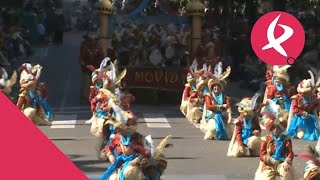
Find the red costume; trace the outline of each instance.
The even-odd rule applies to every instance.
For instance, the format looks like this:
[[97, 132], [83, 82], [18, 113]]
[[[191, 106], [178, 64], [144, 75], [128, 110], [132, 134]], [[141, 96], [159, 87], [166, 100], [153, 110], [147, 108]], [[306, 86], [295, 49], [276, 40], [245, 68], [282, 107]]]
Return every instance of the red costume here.
[[109, 154], [110, 156], [115, 149], [116, 151], [115, 157], [116, 156], [122, 154], [128, 155], [130, 154], [137, 153], [141, 155], [145, 158], [148, 158], [150, 155], [149, 151], [145, 148], [143, 144], [144, 144], [143, 141], [144, 140], [142, 135], [136, 132], [135, 133], [131, 135], [131, 141], [130, 139], [131, 145], [130, 143], [129, 147], [123, 146], [121, 142], [121, 138], [120, 133], [117, 133], [110, 143], [108, 147], [106, 147], [105, 151], [109, 157]]
[[[100, 92], [100, 95], [95, 96], [91, 101], [90, 103], [91, 105], [91, 112], [95, 112], [96, 110], [96, 108], [101, 109], [107, 112], [108, 111], [111, 109], [108, 107], [108, 100], [109, 100], [108, 96]], [[97, 108], [97, 106], [99, 102], [99, 106]]]
[[95, 97], [99, 94], [99, 89], [95, 86], [90, 86], [89, 101], [91, 103]]
[[190, 97], [196, 97], [197, 91], [198, 90], [193, 90], [191, 85], [189, 83], [187, 84], [186, 84], [183, 92], [184, 96], [183, 97], [184, 101], [188, 101]]
[[227, 104], [227, 107], [226, 108], [222, 108], [220, 104], [219, 106], [218, 104], [214, 99], [211, 94], [207, 94], [205, 97], [205, 102], [207, 110], [215, 111], [219, 111], [221, 110], [223, 111], [229, 109], [231, 106], [231, 99], [228, 97], [226, 96], [222, 97], [224, 98], [223, 100], [223, 104]]
[[[237, 142], [238, 142], [239, 146], [243, 146], [242, 131], [244, 127], [243, 116], [239, 116], [237, 119], [238, 121], [235, 125], [235, 130]], [[261, 128], [260, 126], [258, 117], [254, 116], [252, 119], [252, 130], [255, 131], [259, 131], [257, 132], [261, 133]]]
[[95, 69], [99, 68], [99, 66], [104, 57], [104, 53], [97, 40], [92, 40], [92, 42], [88, 41], [83, 43], [81, 47], [80, 48], [80, 62], [82, 66], [82, 71], [84, 72], [91, 73], [89, 69], [85, 66], [90, 65], [92, 65]]
[[200, 100], [204, 100], [205, 96], [204, 98], [203, 90], [199, 89], [195, 90], [197, 91], [192, 91], [190, 97], [190, 101], [191, 103], [195, 103], [197, 101], [199, 102]]
[[121, 107], [125, 110], [130, 110], [131, 108], [131, 104], [135, 101], [135, 97], [131, 94], [123, 94], [125, 95], [121, 95], [121, 100], [120, 98], [121, 103]]
[[27, 91], [26, 90], [22, 92], [19, 96], [16, 106], [21, 110], [22, 110], [27, 107], [29, 107], [31, 105], [31, 101]]
[[265, 75], [266, 79], [266, 86], [269, 87], [267, 86], [272, 85], [272, 80], [273, 74], [272, 70], [267, 70]]
[[292, 97], [291, 96], [291, 88], [287, 86], [288, 87], [284, 87], [284, 90], [281, 92], [277, 90], [276, 85], [273, 84], [269, 86], [267, 96], [268, 99], [279, 98], [283, 96], [284, 95], [288, 98]]
[[292, 105], [293, 109], [292, 109], [294, 114], [297, 114], [302, 115], [306, 112], [312, 114], [313, 114], [315, 109], [318, 105], [318, 103], [316, 99], [316, 97], [312, 97], [312, 102], [307, 104], [303, 102], [303, 95], [301, 94], [295, 94], [297, 95], [293, 96]]
[[[262, 170], [265, 170], [269, 164], [270, 167], [269, 161], [270, 155], [271, 157], [274, 153], [276, 149], [276, 145], [275, 141], [272, 137], [271, 135], [268, 135], [262, 140], [260, 154], [260, 159], [263, 163]], [[290, 137], [288, 136], [286, 136], [284, 140], [285, 145], [283, 150], [281, 154], [285, 157], [287, 162], [290, 163], [291, 163], [294, 157], [294, 154], [292, 148], [292, 142]], [[271, 147], [271, 152], [268, 152], [269, 147]]]

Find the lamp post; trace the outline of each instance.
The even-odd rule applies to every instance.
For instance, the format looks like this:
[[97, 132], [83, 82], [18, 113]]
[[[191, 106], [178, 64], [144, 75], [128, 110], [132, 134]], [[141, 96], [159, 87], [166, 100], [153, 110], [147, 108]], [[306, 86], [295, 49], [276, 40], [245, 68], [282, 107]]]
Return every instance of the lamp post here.
[[[201, 41], [201, 18], [204, 16], [205, 6], [200, 0], [193, 0], [193, 1], [188, 4], [187, 3], [186, 10], [187, 15], [192, 16], [192, 56], [194, 59], [197, 47], [200, 45]], [[187, 63], [190, 64], [190, 63], [191, 62]]]
[[109, 39], [108, 35], [108, 31], [109, 15], [112, 14], [112, 2], [111, 4], [110, 0], [100, 0], [97, 9], [100, 15], [100, 41], [103, 52], [105, 57], [107, 56], [108, 40]]

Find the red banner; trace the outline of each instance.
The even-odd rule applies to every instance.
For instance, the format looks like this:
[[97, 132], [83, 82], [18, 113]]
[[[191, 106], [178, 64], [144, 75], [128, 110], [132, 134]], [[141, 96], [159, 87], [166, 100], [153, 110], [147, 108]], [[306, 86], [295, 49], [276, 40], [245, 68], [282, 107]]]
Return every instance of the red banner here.
[[128, 88], [149, 88], [153, 89], [166, 90], [179, 91], [183, 90], [184, 86], [186, 82], [186, 77], [188, 70], [189, 69], [181, 68], [151, 68], [131, 67], [126, 67], [127, 71], [127, 73], [124, 79], [123, 80]]

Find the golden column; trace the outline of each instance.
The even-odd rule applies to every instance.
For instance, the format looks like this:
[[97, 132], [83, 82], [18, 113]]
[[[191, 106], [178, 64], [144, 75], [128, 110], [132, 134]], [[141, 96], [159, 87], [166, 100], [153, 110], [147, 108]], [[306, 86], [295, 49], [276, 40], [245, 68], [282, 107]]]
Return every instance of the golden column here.
[[201, 41], [201, 18], [204, 16], [205, 6], [200, 0], [193, 0], [193, 1], [186, 5], [186, 13], [190, 16], [192, 16], [192, 56], [194, 59], [197, 47], [200, 45]]
[[112, 2], [111, 4], [110, 0], [100, 0], [98, 5], [98, 9], [97, 9], [100, 15], [100, 21], [101, 19], [100, 26], [100, 42], [103, 49], [104, 54], [105, 58], [107, 56], [108, 40], [109, 39], [108, 35], [108, 31], [109, 15], [112, 14]]

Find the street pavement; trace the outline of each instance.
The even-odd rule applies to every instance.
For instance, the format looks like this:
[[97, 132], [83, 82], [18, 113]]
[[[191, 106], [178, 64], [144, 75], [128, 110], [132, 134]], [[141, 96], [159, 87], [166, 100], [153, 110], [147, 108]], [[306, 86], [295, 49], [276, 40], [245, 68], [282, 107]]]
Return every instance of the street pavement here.
[[[90, 125], [84, 124], [91, 116], [88, 105], [80, 105], [80, 67], [78, 63], [80, 38], [82, 34], [74, 32], [68, 32], [65, 36], [65, 41], [63, 45], [59, 46], [50, 46], [48, 57], [44, 59], [34, 58], [32, 61], [41, 63], [44, 67], [42, 77], [47, 84], [49, 92], [49, 102], [53, 108], [55, 115], [53, 125], [43, 127], [39, 127], [42, 132], [46, 134], [61, 151], [66, 155], [91, 179], [101, 176], [108, 166], [108, 163], [99, 161], [97, 155], [95, 148], [97, 144], [97, 139], [90, 134]], [[253, 179], [255, 171], [259, 162], [259, 158], [228, 158], [226, 155], [229, 143], [228, 141], [204, 141], [202, 132], [195, 126], [187, 122], [180, 112], [178, 105], [166, 106], [156, 106], [140, 105], [134, 104], [134, 112], [140, 117], [139, 122], [138, 131], [144, 135], [151, 134], [157, 144], [163, 138], [170, 134], [172, 135], [171, 145], [166, 150], [166, 156], [168, 160], [168, 167], [162, 179], [171, 180], [207, 179], [216, 180], [243, 180]], [[239, 88], [234, 82], [228, 85], [227, 93], [233, 98], [234, 103], [239, 102], [243, 96], [251, 96], [254, 94]], [[311, 143], [294, 140], [294, 151], [296, 155], [305, 150], [307, 144], [315, 145], [315, 141]], [[305, 163], [305, 162], [295, 158], [294, 165], [297, 175], [296, 179], [300, 179]], [[234, 109], [236, 113], [236, 107]]]

